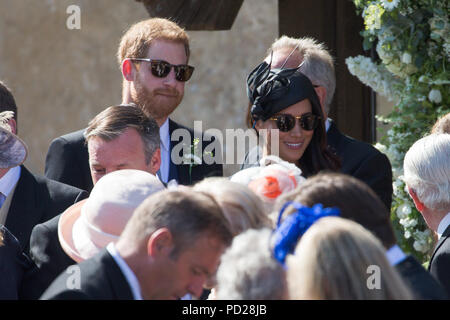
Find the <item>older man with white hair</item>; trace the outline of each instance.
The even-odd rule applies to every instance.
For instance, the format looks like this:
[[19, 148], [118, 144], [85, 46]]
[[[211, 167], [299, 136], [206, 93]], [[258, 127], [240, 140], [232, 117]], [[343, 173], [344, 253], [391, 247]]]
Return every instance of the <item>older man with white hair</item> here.
[[413, 144], [406, 154], [404, 160], [404, 179], [408, 188], [409, 193], [413, 200], [418, 211], [420, 211], [428, 226], [432, 230], [437, 233], [439, 239], [437, 243], [429, 263], [429, 271], [442, 283], [450, 296], [450, 179], [450, 134], [432, 134], [417, 141]]

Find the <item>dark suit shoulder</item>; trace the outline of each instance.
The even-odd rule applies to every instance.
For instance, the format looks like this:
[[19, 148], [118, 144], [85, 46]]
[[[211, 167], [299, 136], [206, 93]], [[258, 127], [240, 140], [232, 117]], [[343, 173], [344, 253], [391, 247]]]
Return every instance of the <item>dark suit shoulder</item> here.
[[338, 130], [334, 123], [330, 128], [327, 134], [328, 143], [339, 155], [352, 154], [357, 157], [359, 161], [363, 161], [368, 158], [376, 156], [386, 156], [370, 144], [353, 138], [344, 134]]
[[[63, 299], [121, 300], [133, 299], [132, 293], [127, 281], [119, 268], [113, 258], [105, 248], [93, 257], [78, 264], [68, 268], [58, 276], [40, 298], [44, 300]], [[72, 281], [79, 275], [79, 288], [76, 281]], [[68, 287], [73, 286], [73, 288]]]
[[[183, 129], [188, 131], [190, 136], [190, 144], [193, 145], [194, 139], [198, 137], [201, 141], [202, 163], [199, 165], [193, 165], [191, 168], [189, 164], [182, 164], [177, 166], [178, 170], [178, 183], [189, 185], [202, 180], [207, 177], [211, 177], [216, 176], [221, 177], [223, 176], [222, 153], [222, 146], [220, 145], [218, 149], [214, 148], [215, 153], [214, 158], [215, 160], [219, 159], [219, 161], [210, 164], [206, 163], [204, 152], [207, 146], [215, 141], [214, 136], [205, 135], [204, 132], [199, 132], [178, 123], [170, 119], [169, 120], [169, 132], [171, 136], [174, 131], [178, 129]], [[179, 141], [171, 141], [171, 148], [179, 142], [186, 142], [179, 137]], [[213, 151], [212, 149], [207, 151]]]
[[392, 168], [388, 157], [370, 144], [354, 139], [343, 134], [338, 130], [334, 123], [332, 123], [327, 133], [327, 139], [330, 147], [341, 159], [342, 163], [341, 172], [352, 176], [364, 182], [372, 188], [374, 192], [378, 195], [388, 209], [390, 210], [392, 199]]
[[54, 139], [52, 142], [63, 141], [66, 145], [83, 144], [85, 143], [84, 135], [83, 134], [86, 129], [83, 129], [76, 131], [66, 134]]
[[67, 184], [56, 181], [40, 175], [34, 175], [36, 181], [41, 188], [46, 191], [50, 199], [54, 205], [58, 207], [62, 205], [62, 210], [65, 210], [70, 205], [75, 203], [88, 197], [88, 193], [81, 189], [71, 186]]
[[449, 297], [450, 297], [450, 226], [448, 226], [446, 230], [441, 237], [437, 244], [435, 251], [432, 256], [430, 263], [430, 272], [440, 283], [446, 290]]
[[31, 260], [22, 250], [22, 248], [17, 238], [4, 226], [0, 224], [0, 232], [3, 238], [3, 244], [0, 248], [0, 300], [4, 300], [19, 299], [19, 292], [23, 277], [26, 272], [33, 269], [34, 266]]
[[81, 130], [64, 135], [53, 140], [50, 145], [47, 154], [45, 164], [45, 177], [68, 184], [90, 192], [93, 186], [90, 174], [88, 159], [88, 152], [83, 133], [85, 129]]
[[447, 299], [447, 295], [445, 291], [442, 287], [433, 277], [428, 271], [424, 269], [420, 263], [412, 256], [408, 255], [405, 259], [395, 266], [396, 269], [400, 274], [407, 284], [411, 289], [416, 299], [436, 300], [440, 300]]
[[59, 244], [58, 235], [58, 225], [61, 214], [60, 214], [45, 222], [37, 225], [33, 228], [30, 239], [30, 255], [33, 260], [39, 268], [44, 264], [50, 263], [50, 256], [48, 252], [49, 247]]
[[21, 292], [22, 299], [38, 299], [47, 288], [58, 275], [71, 265], [76, 264], [64, 251], [59, 243], [58, 232], [58, 225], [61, 214], [51, 219], [34, 227], [31, 234], [30, 243], [30, 255], [37, 267], [33, 272], [28, 272], [24, 277]]

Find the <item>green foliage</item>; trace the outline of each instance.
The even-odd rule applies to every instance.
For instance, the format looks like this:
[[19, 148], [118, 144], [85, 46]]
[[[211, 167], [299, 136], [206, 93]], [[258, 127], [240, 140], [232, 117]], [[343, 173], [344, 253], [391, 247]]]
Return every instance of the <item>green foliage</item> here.
[[375, 45], [381, 61], [369, 63], [360, 57], [350, 58], [346, 61], [350, 71], [374, 90], [395, 102], [395, 106], [391, 113], [382, 120], [393, 125], [377, 146], [389, 156], [393, 169], [394, 185], [394, 195], [391, 216], [397, 238], [403, 250], [414, 255], [423, 262], [428, 261], [433, 245], [433, 239], [421, 215], [416, 209], [405, 189], [405, 185], [402, 179], [404, 155], [413, 143], [428, 133], [431, 127], [438, 118], [450, 111], [449, 69], [450, 55], [450, 24], [449, 20], [450, 2], [434, 0], [354, 0], [356, 11], [364, 17], [365, 29], [361, 33], [364, 39], [363, 48], [368, 49]]

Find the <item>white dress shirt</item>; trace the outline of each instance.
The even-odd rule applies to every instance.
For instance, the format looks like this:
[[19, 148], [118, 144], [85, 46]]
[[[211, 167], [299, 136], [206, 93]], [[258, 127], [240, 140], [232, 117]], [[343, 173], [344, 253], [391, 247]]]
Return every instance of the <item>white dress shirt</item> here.
[[112, 242], [107, 245], [106, 249], [111, 255], [122, 272], [130, 287], [133, 295], [134, 300], [142, 300], [141, 291], [139, 283], [134, 273], [120, 255], [118, 251], [117, 251], [113, 242]]
[[160, 138], [161, 163], [159, 171], [160, 171], [160, 178], [163, 182], [167, 183], [169, 178], [170, 158], [170, 144], [169, 123], [169, 119], [167, 118], [163, 125], [159, 128]]
[[395, 245], [386, 251], [386, 257], [388, 260], [391, 266], [394, 266], [398, 264], [403, 261], [406, 257], [405, 253], [402, 251], [398, 245]]
[[14, 191], [18, 182], [20, 178], [21, 171], [21, 167], [17, 166], [10, 169], [8, 171], [0, 180], [0, 193], [2, 194], [1, 198], [0, 209], [0, 224], [5, 224], [6, 222], [12, 199], [14, 195]]
[[438, 238], [440, 239], [442, 235], [450, 224], [450, 211], [440, 222], [437, 229]]
[[11, 192], [14, 188], [20, 178], [21, 168], [20, 166], [17, 166], [10, 169], [9, 170], [1, 179], [0, 177], [0, 192], [6, 197], [8, 197]]

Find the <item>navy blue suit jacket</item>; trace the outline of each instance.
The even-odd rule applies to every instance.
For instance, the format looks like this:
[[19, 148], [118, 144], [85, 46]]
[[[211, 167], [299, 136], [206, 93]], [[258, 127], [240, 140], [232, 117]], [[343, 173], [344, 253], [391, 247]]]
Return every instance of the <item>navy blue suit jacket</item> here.
[[[83, 134], [84, 129], [64, 135], [53, 140], [50, 146], [46, 157], [45, 170], [45, 177], [71, 185], [90, 192], [93, 187], [93, 185], [90, 173], [88, 151]], [[203, 164], [192, 166], [190, 170], [190, 165], [184, 164], [176, 165], [177, 172], [173, 174], [168, 174], [171, 176], [176, 176], [179, 184], [190, 185], [206, 177], [213, 176], [223, 176], [223, 169], [222, 164], [206, 164], [204, 161]], [[170, 136], [177, 129], [184, 129], [188, 130], [191, 136], [191, 146], [193, 143], [194, 135], [194, 131], [169, 119], [169, 130]], [[171, 141], [171, 150], [176, 145], [177, 141]], [[206, 140], [202, 145], [202, 152], [208, 143]], [[198, 134], [202, 137], [202, 132]]]

